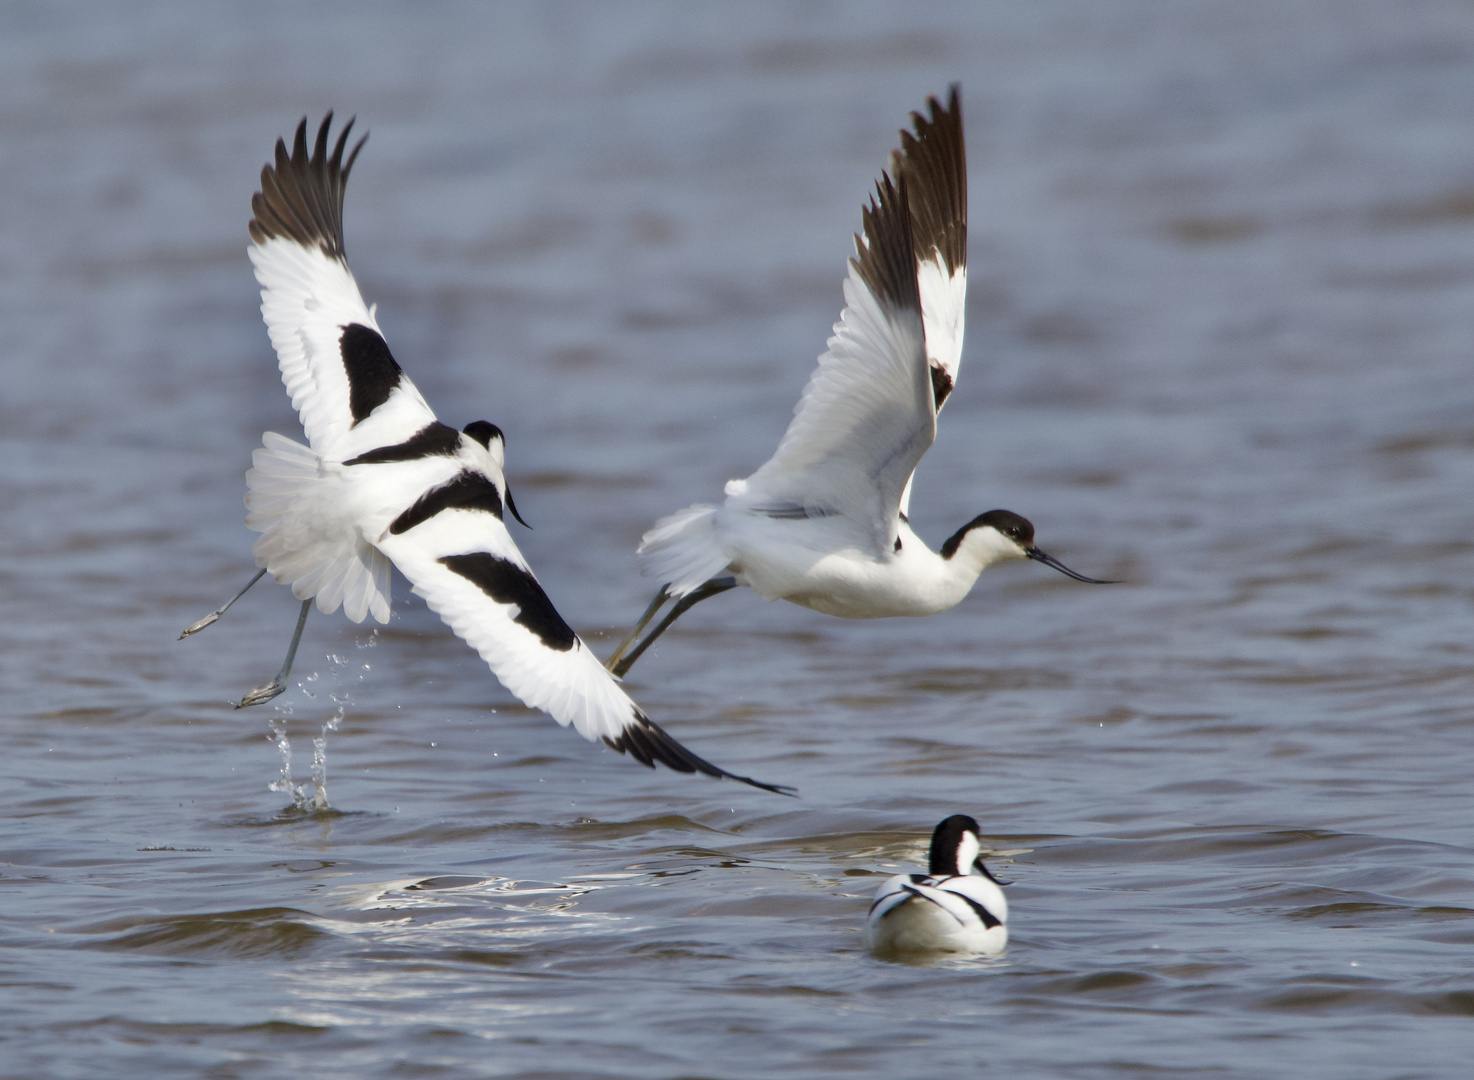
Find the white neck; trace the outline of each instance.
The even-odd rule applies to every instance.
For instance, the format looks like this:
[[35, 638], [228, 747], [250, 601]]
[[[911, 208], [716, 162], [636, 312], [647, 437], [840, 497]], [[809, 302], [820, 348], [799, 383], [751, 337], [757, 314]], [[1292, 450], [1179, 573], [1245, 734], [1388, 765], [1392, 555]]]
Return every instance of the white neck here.
[[927, 550], [916, 541], [930, 565], [928, 596], [932, 611], [940, 612], [954, 606], [967, 595], [984, 569], [995, 563], [1023, 559], [1026, 555], [1020, 546], [990, 526], [982, 526], [968, 531], [950, 558]]
[[956, 856], [956, 875], [966, 875], [975, 873], [974, 865], [981, 850], [979, 838], [969, 832], [965, 832], [960, 839]]

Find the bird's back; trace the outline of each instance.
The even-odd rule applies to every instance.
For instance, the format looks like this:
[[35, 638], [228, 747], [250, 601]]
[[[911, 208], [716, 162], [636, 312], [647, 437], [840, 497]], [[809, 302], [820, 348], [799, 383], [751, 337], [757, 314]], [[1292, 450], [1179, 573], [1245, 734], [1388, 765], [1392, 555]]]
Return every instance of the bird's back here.
[[1007, 945], [1007, 902], [997, 884], [976, 874], [942, 878], [915, 874], [894, 876], [881, 885], [872, 904], [865, 931], [867, 946], [877, 951], [939, 951], [996, 954]]

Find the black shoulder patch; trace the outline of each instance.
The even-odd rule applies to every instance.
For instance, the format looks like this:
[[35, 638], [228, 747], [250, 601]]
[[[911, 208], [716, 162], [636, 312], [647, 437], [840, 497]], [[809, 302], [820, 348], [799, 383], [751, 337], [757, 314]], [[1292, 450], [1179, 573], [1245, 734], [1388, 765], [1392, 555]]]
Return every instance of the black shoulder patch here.
[[456, 457], [459, 445], [459, 433], [449, 426], [435, 420], [402, 443], [377, 448], [344, 462], [345, 466], [413, 461], [432, 456]]
[[376, 408], [387, 400], [391, 392], [399, 385], [401, 369], [392, 356], [384, 339], [375, 331], [361, 324], [351, 323], [343, 326], [340, 338], [340, 353], [349, 384], [350, 396], [350, 409], [355, 425], [370, 415]]
[[348, 176], [367, 135], [359, 140], [344, 163], [343, 154], [353, 119], [342, 129], [330, 159], [326, 150], [333, 113], [329, 112], [319, 128], [313, 154], [308, 155], [305, 116], [299, 124], [290, 155], [282, 139], [276, 143], [274, 168], [270, 163], [262, 168], [260, 189], [252, 198], [253, 217], [247, 228], [253, 241], [260, 245], [273, 238], [287, 238], [306, 248], [316, 246], [330, 257], [343, 259], [342, 207]]
[[569, 651], [578, 641], [577, 636], [561, 617], [534, 577], [527, 571], [510, 561], [484, 551], [440, 558], [439, 562], [477, 586], [488, 596], [499, 603], [516, 605], [519, 610], [513, 620], [538, 636], [547, 647], [560, 651]]
[[459, 509], [489, 513], [502, 520], [502, 502], [500, 494], [494, 483], [480, 473], [464, 470], [450, 481], [426, 492], [409, 508], [400, 514], [390, 526], [390, 534], [399, 535], [449, 509]]
[[945, 401], [952, 391], [954, 381], [950, 374], [941, 365], [933, 364], [930, 368], [931, 381], [934, 394], [935, 409], [939, 411]]

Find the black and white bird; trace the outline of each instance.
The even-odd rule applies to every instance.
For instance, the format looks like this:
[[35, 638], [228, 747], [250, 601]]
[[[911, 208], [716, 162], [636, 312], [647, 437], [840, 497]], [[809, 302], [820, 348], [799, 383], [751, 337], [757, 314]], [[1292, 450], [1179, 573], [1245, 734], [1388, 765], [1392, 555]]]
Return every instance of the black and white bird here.
[[[460, 431], [440, 422], [389, 351], [370, 306], [366, 306], [344, 256], [342, 210], [345, 185], [363, 140], [343, 159], [352, 120], [329, 151], [330, 113], [321, 124], [309, 155], [306, 119], [298, 127], [291, 153], [278, 139], [274, 164], [263, 167], [260, 191], [253, 196], [249, 254], [262, 290], [262, 311], [287, 390], [310, 445], [268, 431], [247, 475], [247, 526], [261, 533], [252, 550], [263, 573], [289, 584], [303, 605], [284, 665], [274, 682], [247, 694], [240, 705], [260, 704], [282, 693], [312, 601], [327, 615], [341, 607], [352, 621], [389, 621], [391, 562], [460, 638], [476, 650], [510, 693], [584, 736], [654, 766], [733, 779], [774, 792], [781, 788], [730, 773], [691, 753], [644, 714], [556, 611], [509, 534], [502, 514], [515, 511], [504, 475], [504, 437], [496, 425], [478, 420]], [[185, 631], [187, 635], [212, 624], [244, 591]]]
[[928, 874], [895, 875], [879, 886], [869, 912], [865, 930], [866, 944], [875, 951], [935, 951], [998, 954], [1007, 944], [1008, 905], [999, 883], [982, 863], [979, 826], [971, 816], [954, 815], [937, 824], [930, 845]]
[[[1035, 546], [1032, 523], [1005, 509], [975, 516], [933, 552], [909, 527], [908, 508], [914, 469], [935, 438], [937, 414], [955, 385], [963, 344], [966, 286], [967, 185], [962, 116], [955, 85], [945, 108], [931, 97], [928, 117], [912, 113], [914, 133], [905, 131], [864, 217], [844, 286], [845, 307], [775, 454], [751, 476], [727, 482], [724, 505], [695, 504], [657, 522], [638, 547], [647, 575], [665, 582], [630, 635], [609, 660], [610, 669], [622, 676], [649, 645], [692, 604], [742, 584], [770, 601], [782, 599], [822, 613], [856, 619], [939, 614], [962, 601], [986, 566], [1007, 560], [1032, 559], [1083, 582], [1104, 583], [1074, 572]], [[637, 647], [632, 643], [668, 599], [677, 604]]]

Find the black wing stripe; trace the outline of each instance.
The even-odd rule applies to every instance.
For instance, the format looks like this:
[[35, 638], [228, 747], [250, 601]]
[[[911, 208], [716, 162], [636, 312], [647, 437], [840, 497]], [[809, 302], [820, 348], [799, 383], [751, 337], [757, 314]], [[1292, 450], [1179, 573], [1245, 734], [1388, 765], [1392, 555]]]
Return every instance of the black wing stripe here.
[[449, 509], [458, 509], [489, 513], [501, 520], [503, 515], [501, 495], [494, 483], [481, 473], [463, 471], [450, 481], [428, 491], [393, 521], [389, 531], [395, 535], [399, 535]]
[[687, 773], [698, 772], [716, 778], [729, 778], [757, 788], [779, 794], [793, 795], [795, 790], [784, 785], [769, 784], [728, 772], [692, 753], [637, 709], [632, 723], [624, 728], [617, 739], [606, 736], [603, 740], [610, 748], [633, 757], [642, 764], [652, 768], [657, 761], [678, 772]]
[[997, 926], [1002, 925], [1001, 920], [997, 918], [984, 906], [965, 894], [951, 890], [945, 890], [958, 897], [967, 903], [976, 913], [986, 929], [990, 929]]
[[477, 586], [497, 603], [516, 605], [519, 610], [513, 620], [538, 636], [545, 646], [560, 651], [569, 651], [578, 641], [577, 636], [561, 617], [532, 574], [510, 561], [483, 551], [440, 558], [439, 562]]
[[[881, 903], [900, 893], [909, 892], [915, 895], [921, 895], [903, 884], [900, 888], [893, 892], [877, 897], [869, 909], [872, 914], [877, 906]], [[928, 875], [914, 873], [906, 876], [912, 884], [922, 884], [929, 880]], [[888, 911], [886, 915], [892, 913]]]
[[[956, 919], [956, 917], [937, 901], [909, 885], [902, 885], [901, 890], [910, 894], [915, 899], [919, 899], [936, 906], [945, 913]], [[897, 905], [888, 912], [887, 916], [904, 905]], [[962, 920], [957, 920], [960, 924]]]
[[821, 507], [808, 508], [804, 506], [795, 504], [786, 504], [762, 507], [751, 507], [750, 512], [770, 518], [781, 520], [791, 520], [814, 519], [835, 516], [840, 512]]
[[[880, 904], [907, 890], [903, 885], [900, 889], [876, 897], [869, 910], [869, 914], [873, 914], [875, 910]], [[917, 874], [906, 875], [912, 883], [919, 883], [926, 880], [926, 876]], [[891, 913], [887, 911], [887, 916]]]
[[[903, 885], [901, 890], [911, 893], [915, 898], [923, 900], [936, 906], [945, 913], [949, 915], [961, 925], [966, 925], [964, 921], [960, 919], [939, 902], [909, 885]], [[899, 907], [903, 905], [896, 905]]]
[[319, 128], [313, 155], [308, 156], [305, 116], [298, 126], [290, 155], [283, 140], [277, 140], [274, 165], [263, 166], [260, 191], [252, 197], [253, 218], [247, 227], [253, 240], [260, 245], [273, 238], [287, 238], [305, 247], [318, 246], [327, 256], [341, 259], [344, 254], [342, 227], [342, 205], [349, 173], [367, 136], [358, 140], [345, 164], [342, 156], [353, 120], [342, 129], [330, 159], [326, 151], [332, 115], [330, 111]]
[[356, 322], [343, 326], [340, 338], [340, 353], [349, 384], [351, 412], [355, 426], [385, 402], [400, 382], [401, 370], [381, 335], [370, 328]]
[[458, 452], [460, 435], [454, 428], [434, 420], [409, 439], [401, 443], [380, 447], [344, 462], [346, 466], [414, 461], [433, 456], [455, 457]]

